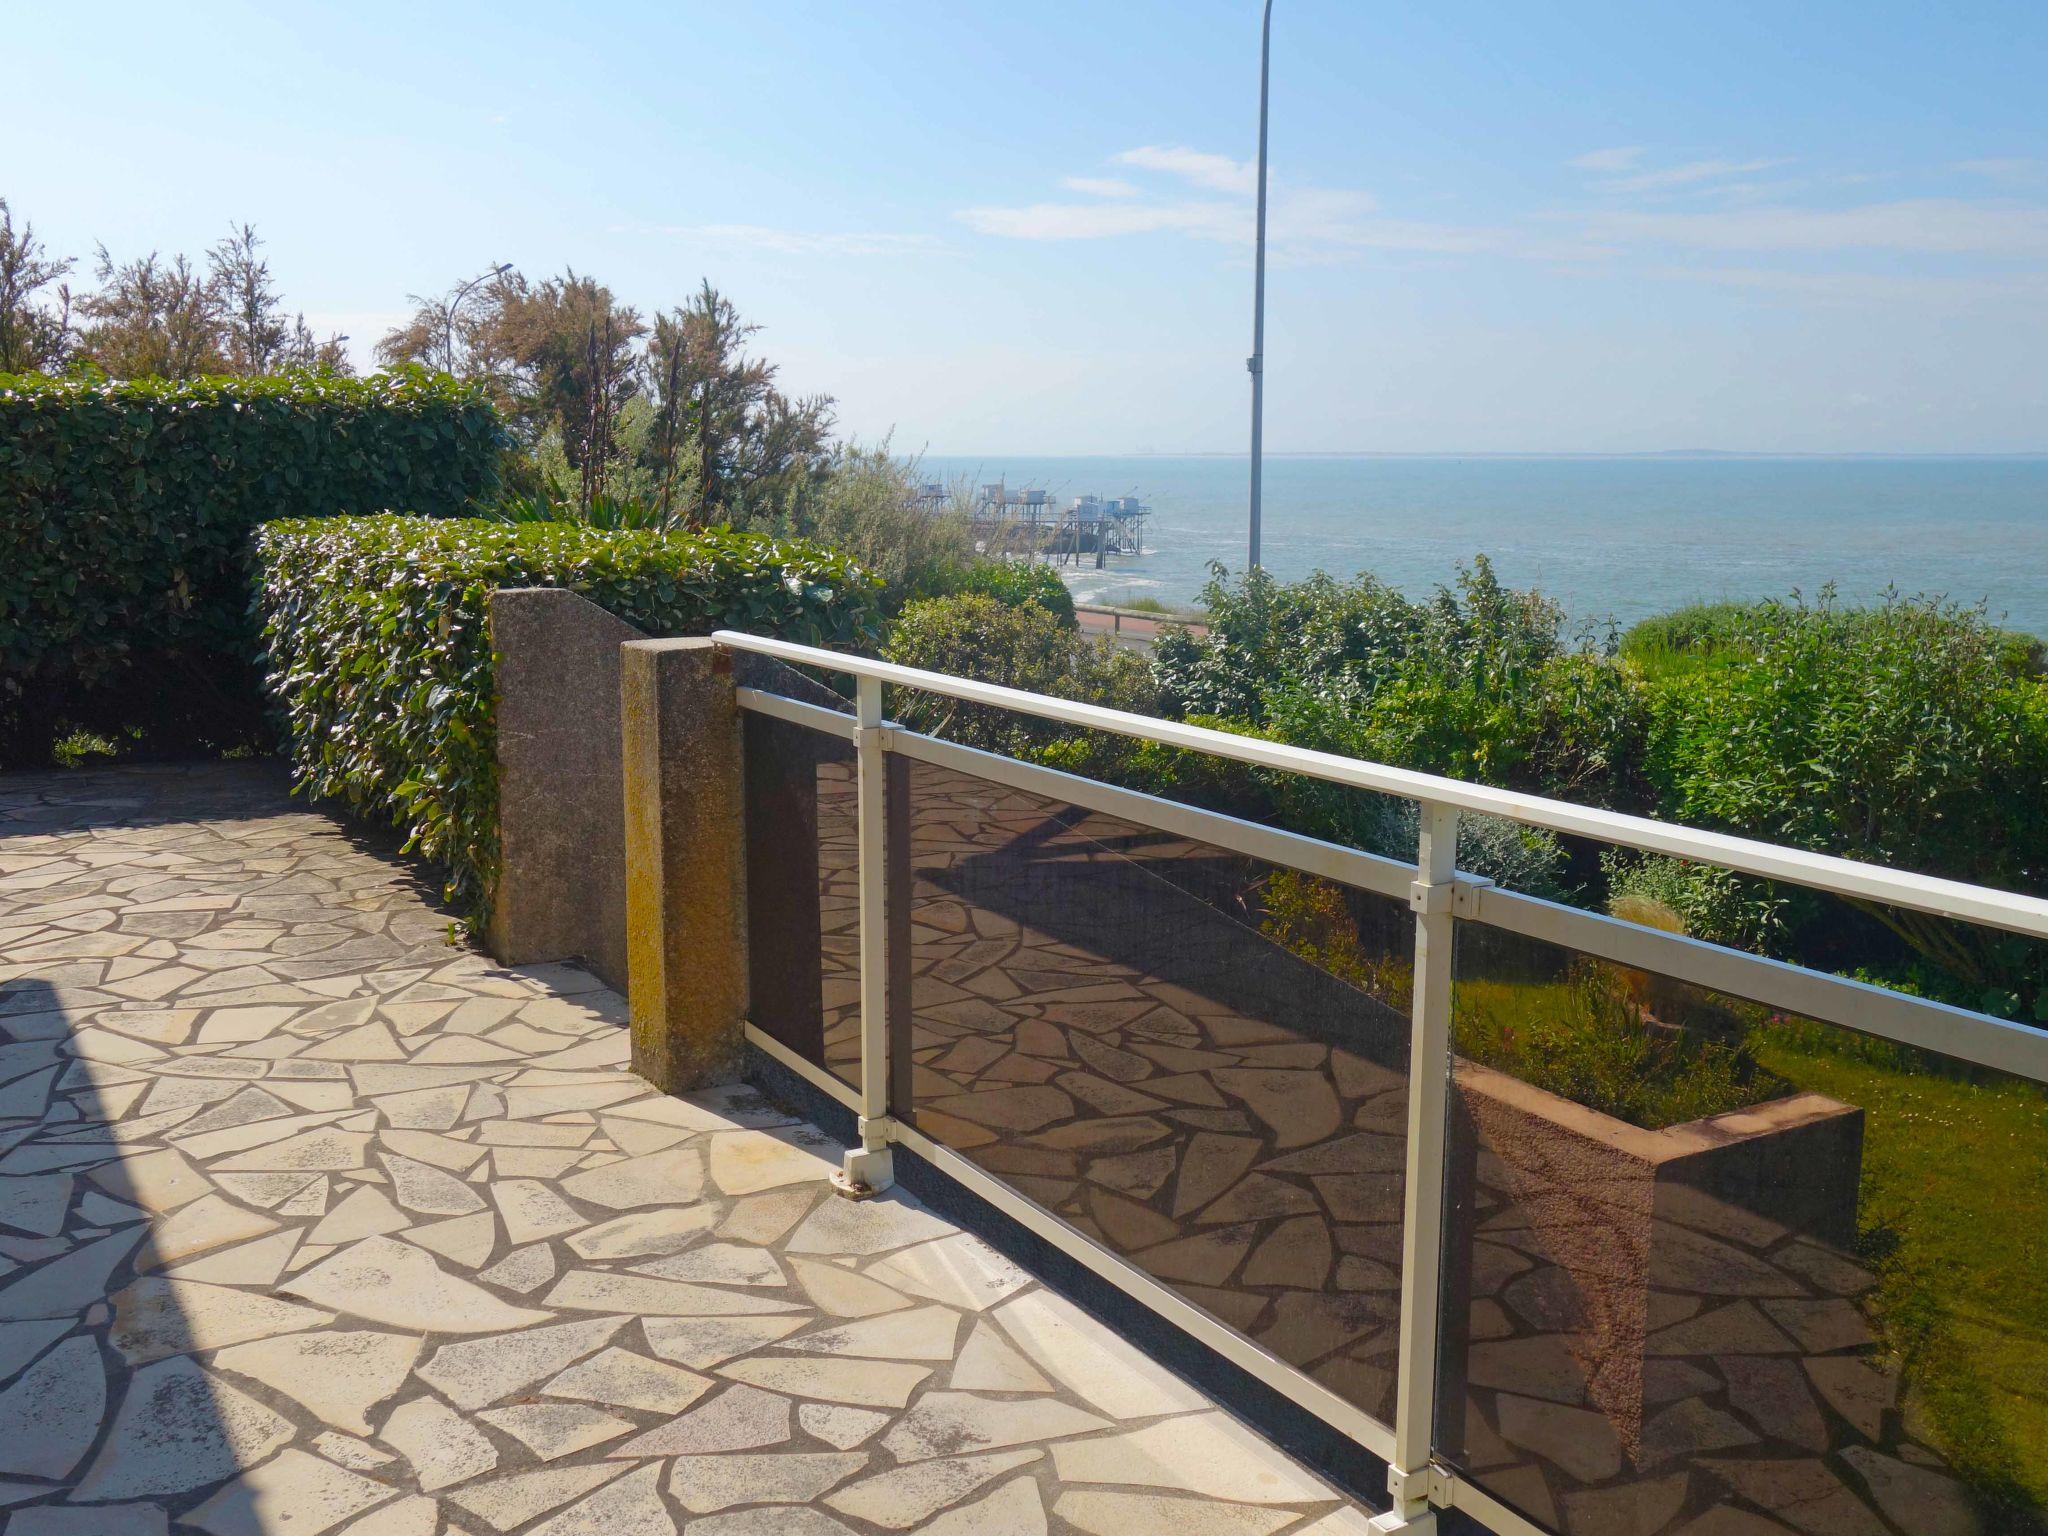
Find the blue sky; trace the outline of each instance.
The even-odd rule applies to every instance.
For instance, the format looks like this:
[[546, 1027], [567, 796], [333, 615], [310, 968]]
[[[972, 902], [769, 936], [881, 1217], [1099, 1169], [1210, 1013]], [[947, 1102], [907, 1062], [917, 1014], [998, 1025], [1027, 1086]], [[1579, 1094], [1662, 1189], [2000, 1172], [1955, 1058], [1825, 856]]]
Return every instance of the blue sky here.
[[[598, 13], [529, 4], [194, 4], [27, 7], [10, 19], [10, 130], [0, 142], [0, 193], [60, 252], [201, 250], [238, 218], [256, 222], [290, 302], [366, 347], [420, 293], [505, 259], [536, 275], [574, 265], [646, 309], [674, 302], [708, 274], [756, 320], [791, 389], [835, 394], [847, 430], [938, 453], [1234, 452], [1244, 442], [1257, 11], [1251, 0], [868, 4], [618, 0]], [[2042, 451], [2048, 440], [2048, 5], [1554, 5], [1277, 0], [1267, 439], [1272, 451]]]

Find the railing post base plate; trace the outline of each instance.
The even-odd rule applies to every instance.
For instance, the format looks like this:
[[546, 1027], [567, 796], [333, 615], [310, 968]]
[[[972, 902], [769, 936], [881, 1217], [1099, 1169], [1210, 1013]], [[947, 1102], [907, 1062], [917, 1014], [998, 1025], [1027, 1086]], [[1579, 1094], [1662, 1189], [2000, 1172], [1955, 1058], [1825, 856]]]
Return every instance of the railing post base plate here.
[[857, 1200], [870, 1198], [887, 1190], [893, 1185], [893, 1150], [885, 1147], [878, 1150], [855, 1149], [845, 1152], [842, 1168], [831, 1177], [834, 1192], [842, 1197]]
[[1436, 1536], [1438, 1528], [1435, 1509], [1425, 1509], [1413, 1515], [1403, 1515], [1398, 1509], [1369, 1518], [1366, 1529], [1374, 1536]]

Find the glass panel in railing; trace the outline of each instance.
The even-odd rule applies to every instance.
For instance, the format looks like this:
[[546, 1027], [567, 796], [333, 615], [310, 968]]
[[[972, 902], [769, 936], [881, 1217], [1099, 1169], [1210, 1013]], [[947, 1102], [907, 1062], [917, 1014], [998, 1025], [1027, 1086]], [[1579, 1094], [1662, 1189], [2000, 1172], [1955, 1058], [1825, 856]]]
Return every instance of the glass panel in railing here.
[[1412, 919], [1403, 904], [969, 775], [914, 762], [907, 777], [912, 1122], [1230, 1326], [1383, 1421], [1392, 1413], [1400, 1272]]
[[1567, 1536], [1660, 1536], [1664, 1533], [1982, 1533], [2048, 1531], [2048, 1097], [2038, 1085], [1468, 922], [1459, 924], [1453, 1022], [1455, 1055], [1438, 1435], [1440, 1453], [1485, 1491]]
[[855, 764], [852, 746], [836, 737], [750, 712], [744, 718], [745, 799], [751, 1020], [756, 1026], [804, 1059], [858, 1085], [857, 829]]

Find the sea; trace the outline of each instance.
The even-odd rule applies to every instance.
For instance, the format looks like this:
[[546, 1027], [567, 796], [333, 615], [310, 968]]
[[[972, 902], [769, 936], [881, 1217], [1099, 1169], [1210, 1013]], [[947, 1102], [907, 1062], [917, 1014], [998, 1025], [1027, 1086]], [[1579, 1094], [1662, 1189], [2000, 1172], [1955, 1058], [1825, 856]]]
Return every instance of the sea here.
[[[1267, 456], [1264, 467], [1262, 563], [1279, 578], [1369, 572], [1417, 597], [1454, 581], [1459, 567], [1484, 553], [1509, 586], [1538, 589], [1559, 602], [1574, 626], [1620, 626], [1697, 601], [1814, 594], [1832, 584], [1844, 601], [1868, 602], [1890, 588], [1986, 607], [1994, 621], [2048, 638], [2048, 457], [1764, 457], [1668, 454], [1641, 456]], [[1241, 571], [1247, 560], [1248, 460], [1239, 456], [932, 457], [921, 460], [924, 480], [1044, 489], [1060, 507], [1079, 495], [1138, 496], [1150, 507], [1143, 553], [1067, 573], [1078, 601], [1114, 604], [1147, 597], [1172, 606], [1196, 603], [1213, 561]]]

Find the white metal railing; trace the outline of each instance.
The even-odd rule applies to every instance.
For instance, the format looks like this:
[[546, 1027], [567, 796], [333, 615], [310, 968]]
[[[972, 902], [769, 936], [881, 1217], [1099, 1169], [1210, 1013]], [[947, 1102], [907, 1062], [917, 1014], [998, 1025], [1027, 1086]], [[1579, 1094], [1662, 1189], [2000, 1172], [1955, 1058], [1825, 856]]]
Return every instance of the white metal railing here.
[[[903, 1144], [1172, 1323], [1386, 1460], [1394, 1509], [1374, 1525], [1386, 1531], [1427, 1529], [1431, 1507], [1462, 1507], [1507, 1536], [1547, 1536], [1543, 1529], [1433, 1459], [1450, 1055], [1451, 957], [1455, 924], [1467, 920], [2035, 1081], [2048, 1083], [2048, 1031], [1500, 889], [1454, 868], [1458, 812], [1473, 812], [1632, 849], [1675, 856], [1824, 891], [2048, 940], [2047, 900], [1362, 761], [732, 631], [712, 636], [730, 648], [855, 677], [858, 695], [852, 716], [747, 686], [737, 690], [740, 707], [848, 741], [855, 747], [859, 841], [860, 1087], [853, 1091], [750, 1026], [749, 1039], [857, 1113], [860, 1146], [848, 1152], [841, 1182], [857, 1188], [887, 1187], [890, 1143]], [[1391, 1425], [1384, 1425], [969, 1161], [892, 1115], [887, 1010], [890, 959], [882, 921], [885, 896], [884, 764], [890, 754], [935, 764], [1406, 902], [1416, 918], [1396, 1401]], [[1079, 727], [1097, 729], [1416, 801], [1422, 811], [1416, 862], [1402, 862], [912, 732], [882, 718], [882, 686], [888, 683]]]

